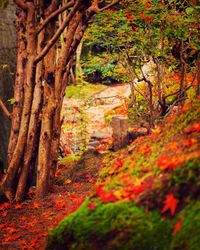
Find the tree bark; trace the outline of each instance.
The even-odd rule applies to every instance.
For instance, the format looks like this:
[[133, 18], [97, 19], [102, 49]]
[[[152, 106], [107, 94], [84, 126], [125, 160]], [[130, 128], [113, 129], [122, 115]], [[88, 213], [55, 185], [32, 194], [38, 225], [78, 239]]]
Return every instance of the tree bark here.
[[[38, 197], [44, 197], [48, 192], [53, 181], [56, 166], [61, 129], [60, 115], [65, 89], [68, 82], [71, 65], [77, 48], [92, 16], [101, 9], [98, 9], [98, 1], [94, 0], [89, 2], [82, 0], [69, 2], [67, 10], [66, 4], [57, 9], [63, 1], [49, 1], [48, 3], [40, 1], [40, 5], [35, 1], [14, 0], [19, 5], [17, 22], [18, 32], [18, 50], [17, 69], [15, 87], [15, 94], [16, 102], [13, 110], [17, 113], [12, 116], [12, 128], [9, 147], [9, 165], [6, 173], [0, 186], [0, 193], [4, 193], [9, 200], [14, 200], [19, 201], [24, 198], [30, 185], [34, 182], [35, 170], [37, 173], [36, 184]], [[58, 14], [65, 10], [67, 13], [61, 25], [56, 29]], [[65, 40], [65, 44], [61, 44], [61, 50], [59, 51], [59, 42], [57, 42], [60, 35], [66, 29]], [[112, 7], [112, 4], [107, 5]]]

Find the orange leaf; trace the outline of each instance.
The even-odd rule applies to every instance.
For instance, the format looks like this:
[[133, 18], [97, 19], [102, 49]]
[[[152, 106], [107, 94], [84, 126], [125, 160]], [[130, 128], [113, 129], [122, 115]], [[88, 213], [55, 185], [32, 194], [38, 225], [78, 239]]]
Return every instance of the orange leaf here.
[[200, 132], [200, 123], [195, 123], [197, 124], [194, 124], [186, 128], [184, 131], [186, 133]]
[[174, 141], [176, 142], [173, 142], [167, 145], [166, 148], [168, 150], [176, 150], [177, 149], [179, 145], [178, 142]]
[[137, 150], [137, 152], [144, 154], [147, 154], [151, 152], [151, 149], [149, 145], [143, 144], [145, 145], [141, 145]]
[[182, 155], [178, 157], [177, 156], [171, 157], [167, 157], [169, 156], [162, 155], [157, 162], [157, 164], [161, 170], [173, 169], [179, 166], [181, 166], [181, 165], [184, 161], [184, 155]]
[[33, 208], [38, 209], [41, 207], [40, 203], [38, 202], [33, 202]]
[[198, 141], [194, 138], [190, 138], [192, 139], [187, 139], [183, 140], [183, 145], [186, 147], [190, 147]]
[[13, 207], [16, 209], [21, 209], [23, 204], [17, 204]]
[[179, 200], [175, 198], [173, 194], [167, 194], [165, 198], [164, 204], [165, 204], [161, 212], [162, 213], [164, 213], [168, 210], [170, 210], [172, 217], [175, 213], [175, 212], [177, 205], [179, 202]]

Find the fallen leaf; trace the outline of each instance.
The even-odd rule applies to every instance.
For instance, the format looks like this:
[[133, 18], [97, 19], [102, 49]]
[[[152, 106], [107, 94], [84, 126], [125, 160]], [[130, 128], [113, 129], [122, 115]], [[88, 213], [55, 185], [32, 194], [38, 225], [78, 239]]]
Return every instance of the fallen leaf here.
[[183, 222], [184, 221], [180, 220], [178, 221], [177, 221], [174, 227], [173, 234], [174, 235], [180, 231], [182, 227]]
[[1, 205], [0, 206], [0, 211], [4, 210], [5, 209], [10, 208], [10, 203], [6, 202]]
[[184, 131], [186, 133], [200, 132], [200, 123], [196, 123], [186, 128]]
[[177, 149], [179, 145], [179, 143], [175, 141], [175, 142], [170, 143], [166, 146], [166, 150], [171, 150], [169, 151], [173, 150], [172, 151]]
[[179, 200], [175, 198], [173, 194], [167, 194], [165, 198], [164, 204], [165, 204], [161, 212], [162, 213], [164, 213], [168, 210], [170, 210], [172, 217], [175, 213], [175, 212], [177, 205], [179, 202]]
[[193, 138], [189, 138], [191, 139], [187, 139], [183, 140], [183, 145], [186, 147], [190, 147], [196, 143], [197, 143], [197, 139]]
[[181, 166], [185, 159], [184, 155], [179, 155], [178, 157], [178, 155], [171, 157], [163, 155], [162, 155], [157, 162], [157, 164], [161, 170], [173, 169], [177, 167]]
[[137, 150], [138, 153], [147, 154], [151, 152], [151, 149], [149, 145], [145, 144], [143, 145], [141, 145]]
[[113, 192], [109, 191], [110, 192], [104, 192], [101, 196], [102, 202], [106, 203], [113, 202], [117, 201], [117, 199]]
[[88, 210], [94, 210], [96, 208], [96, 204], [94, 203], [90, 203], [86, 206], [90, 209]]
[[124, 163], [125, 162], [121, 159], [119, 158], [114, 161], [114, 166], [118, 167], [122, 167]]
[[39, 209], [41, 206], [42, 205], [38, 202], [33, 202], [32, 207], [36, 209]]
[[3, 211], [1, 215], [2, 217], [6, 217], [8, 215], [8, 211]]
[[17, 204], [13, 207], [16, 209], [21, 209], [23, 204]]

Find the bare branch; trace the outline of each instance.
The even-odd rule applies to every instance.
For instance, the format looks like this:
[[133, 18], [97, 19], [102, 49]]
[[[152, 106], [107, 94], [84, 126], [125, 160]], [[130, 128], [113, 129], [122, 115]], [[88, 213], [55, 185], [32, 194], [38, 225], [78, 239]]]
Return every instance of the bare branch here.
[[26, 1], [20, 0], [14, 0], [14, 1], [16, 4], [17, 5], [22, 9], [24, 10], [28, 10], [28, 5], [24, 2]]
[[98, 12], [100, 12], [106, 9], [110, 8], [121, 1], [122, 0], [117, 0], [113, 2], [98, 10]]
[[91, 6], [88, 10], [88, 12], [92, 13], [90, 12], [96, 13], [100, 12], [106, 9], [110, 8], [121, 1], [122, 0], [117, 0], [109, 4], [102, 8], [99, 8], [98, 5], [98, 0], [93, 0], [93, 2]]
[[43, 23], [42, 21], [37, 29], [37, 32], [35, 33], [39, 34], [42, 30], [43, 29], [44, 29], [49, 22], [54, 18], [69, 8], [73, 6], [74, 2], [74, 0], [71, 1], [65, 4], [61, 7], [53, 12], [44, 20], [43, 19]]
[[11, 114], [8, 110], [6, 106], [4, 104], [2, 100], [0, 98], [0, 106], [6, 116], [10, 119], [11, 118]]
[[38, 56], [36, 57], [35, 62], [36, 64], [41, 61], [44, 57], [46, 55], [56, 42], [64, 30], [71, 20], [72, 18], [75, 14], [79, 7], [79, 3], [76, 3], [73, 8], [69, 13], [65, 20], [63, 22], [59, 29], [57, 30], [53, 37], [52, 37], [44, 48]]
[[[176, 91], [167, 95], [163, 96], [163, 99], [166, 99], [171, 96], [178, 94], [183, 90], [180, 89]], [[185, 91], [189, 90], [193, 85], [196, 78], [196, 73], [195, 73], [192, 80], [191, 84], [185, 88]]]

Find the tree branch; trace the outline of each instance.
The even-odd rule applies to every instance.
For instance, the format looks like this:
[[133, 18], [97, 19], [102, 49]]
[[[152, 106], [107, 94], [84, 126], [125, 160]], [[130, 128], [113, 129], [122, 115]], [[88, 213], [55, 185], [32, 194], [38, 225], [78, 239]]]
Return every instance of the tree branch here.
[[52, 37], [44, 48], [38, 56], [36, 57], [35, 62], [36, 64], [41, 61], [44, 57], [46, 55], [56, 42], [64, 30], [71, 20], [72, 18], [75, 14], [79, 7], [79, 3], [76, 3], [73, 8], [69, 13], [65, 20], [63, 22], [59, 29], [57, 30], [53, 37]]
[[88, 12], [92, 13], [90, 12], [96, 13], [100, 12], [113, 6], [121, 1], [122, 0], [117, 0], [109, 4], [102, 8], [99, 8], [98, 5], [98, 0], [93, 0], [93, 2], [89, 9], [88, 8]]
[[8, 110], [6, 106], [4, 104], [2, 100], [0, 98], [0, 106], [6, 116], [10, 119], [11, 118], [11, 114]]
[[74, 0], [71, 1], [65, 4], [61, 7], [53, 12], [44, 20], [42, 21], [44, 22], [40, 23], [39, 27], [37, 29], [37, 35], [42, 31], [51, 20], [63, 12], [69, 8], [73, 6], [74, 2]]
[[98, 12], [100, 12], [106, 9], [110, 8], [121, 1], [122, 0], [117, 0], [109, 4], [104, 7], [99, 9]]
[[26, 11], [27, 9], [28, 11], [28, 5], [24, 2], [26, 1], [20, 0], [14, 0], [14, 1], [16, 4], [17, 5], [22, 9]]

